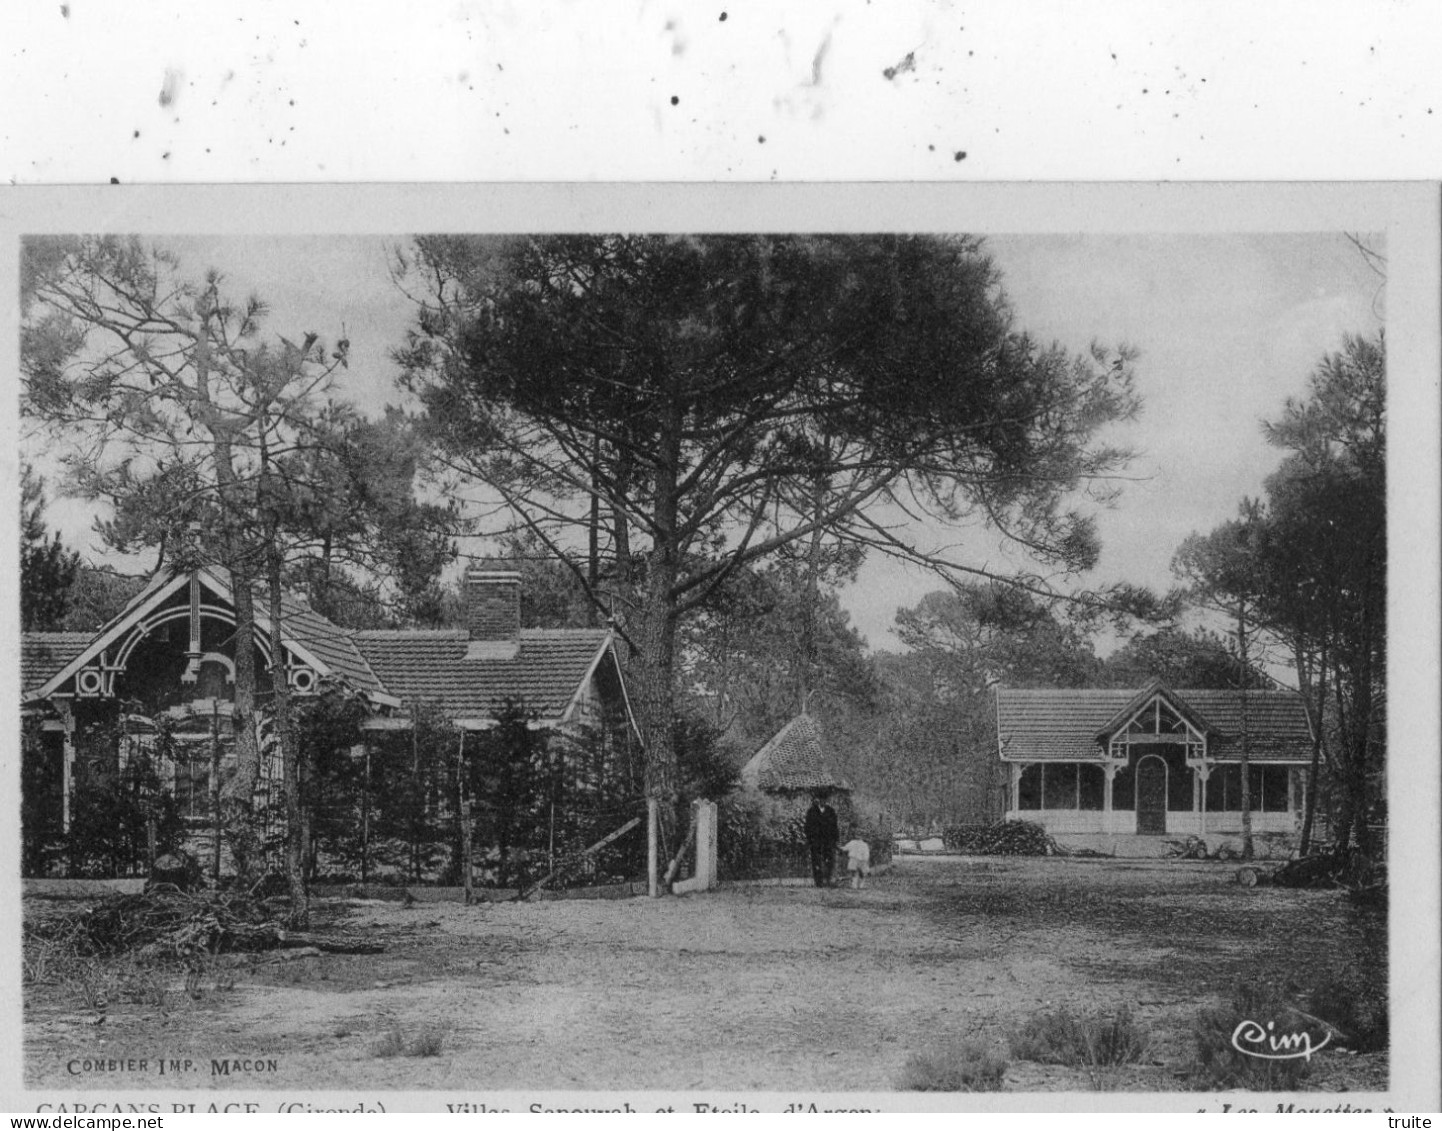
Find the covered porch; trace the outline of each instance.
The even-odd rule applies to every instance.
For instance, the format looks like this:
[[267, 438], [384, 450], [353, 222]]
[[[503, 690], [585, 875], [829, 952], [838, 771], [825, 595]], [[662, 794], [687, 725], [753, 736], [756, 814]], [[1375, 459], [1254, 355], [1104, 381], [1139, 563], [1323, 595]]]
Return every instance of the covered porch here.
[[[1174, 765], [1163, 755], [1139, 752], [1130, 763], [1058, 762], [1011, 765], [1006, 818], [1034, 821], [1053, 834], [1084, 834], [1178, 836], [1238, 835], [1242, 832], [1241, 768], [1238, 764]], [[1249, 765], [1251, 825], [1254, 833], [1294, 833], [1305, 794], [1305, 769], [1286, 764], [1266, 763]]]
[[1305, 711], [1298, 696], [1279, 691], [1175, 691], [1156, 681], [1141, 690], [998, 691], [999, 754], [1008, 771], [1006, 817], [1040, 823], [1053, 835], [1149, 838], [1198, 837], [1211, 842], [1241, 835], [1245, 804], [1253, 834], [1285, 838], [1297, 832], [1305, 802], [1311, 742]]

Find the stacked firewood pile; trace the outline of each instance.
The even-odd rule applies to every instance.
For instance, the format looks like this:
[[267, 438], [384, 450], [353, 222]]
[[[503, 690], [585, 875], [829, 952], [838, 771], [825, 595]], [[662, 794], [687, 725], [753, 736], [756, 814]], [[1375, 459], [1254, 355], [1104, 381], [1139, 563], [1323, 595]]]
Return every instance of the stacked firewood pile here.
[[943, 830], [943, 841], [948, 851], [972, 855], [1029, 856], [1058, 855], [1064, 854], [1055, 841], [1041, 825], [1026, 821], [1012, 820], [989, 826], [955, 826]]

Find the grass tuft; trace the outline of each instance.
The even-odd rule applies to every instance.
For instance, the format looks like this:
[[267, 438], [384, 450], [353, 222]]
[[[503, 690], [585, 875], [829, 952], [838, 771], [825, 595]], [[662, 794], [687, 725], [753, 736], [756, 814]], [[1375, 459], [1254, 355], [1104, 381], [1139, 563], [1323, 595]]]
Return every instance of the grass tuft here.
[[445, 1041], [445, 1032], [437, 1028], [429, 1028], [409, 1039], [400, 1027], [393, 1027], [382, 1034], [371, 1046], [372, 1055], [379, 1058], [410, 1057], [434, 1057], [440, 1055]]
[[1004, 1057], [981, 1041], [969, 1038], [910, 1056], [897, 1082], [897, 1088], [902, 1091], [981, 1092], [1001, 1090], [1007, 1063]]
[[404, 1035], [399, 1028], [392, 1028], [384, 1033], [372, 1044], [371, 1051], [373, 1056], [379, 1058], [391, 1058], [403, 1055], [406, 1047]]
[[1009, 1034], [1008, 1041], [1012, 1055], [1018, 1059], [1047, 1064], [1067, 1065], [1084, 1069], [1095, 1090], [1112, 1090], [1118, 1086], [1118, 1069], [1140, 1061], [1146, 1054], [1149, 1044], [1148, 1036], [1125, 1008], [1111, 1014], [1074, 1015], [1066, 1007], [1034, 1015]]
[[1124, 1008], [1113, 1014], [1076, 1015], [1064, 1008], [1034, 1015], [1009, 1034], [1009, 1047], [1014, 1057], [1039, 1063], [1087, 1067], [1118, 1067], [1137, 1062], [1145, 1055], [1148, 1045], [1146, 1034], [1136, 1023], [1129, 1010]]
[[408, 1045], [406, 1055], [413, 1057], [434, 1057], [440, 1054], [445, 1038], [444, 1032], [438, 1029], [427, 1029], [415, 1037]]

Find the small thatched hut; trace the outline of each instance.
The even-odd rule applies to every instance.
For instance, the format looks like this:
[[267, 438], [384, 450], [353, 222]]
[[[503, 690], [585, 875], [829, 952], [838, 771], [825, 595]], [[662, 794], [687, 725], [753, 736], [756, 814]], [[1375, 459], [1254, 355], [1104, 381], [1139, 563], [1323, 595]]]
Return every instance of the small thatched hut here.
[[791, 720], [767, 742], [740, 770], [742, 786], [778, 797], [803, 795], [808, 799], [817, 792], [849, 795], [851, 787], [835, 770], [826, 752], [820, 727], [812, 716], [803, 712]]

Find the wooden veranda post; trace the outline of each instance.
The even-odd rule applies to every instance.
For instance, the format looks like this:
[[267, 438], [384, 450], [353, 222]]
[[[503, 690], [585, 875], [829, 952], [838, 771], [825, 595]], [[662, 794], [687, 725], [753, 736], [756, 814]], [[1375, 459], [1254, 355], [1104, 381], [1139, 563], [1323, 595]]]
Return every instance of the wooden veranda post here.
[[222, 836], [221, 769], [219, 707], [218, 698], [212, 701], [212, 716], [211, 725], [209, 799], [212, 819], [213, 837], [211, 867], [213, 884], [219, 885], [221, 870]]
[[659, 821], [659, 802], [654, 796], [647, 799], [647, 859], [648, 893], [650, 897], [654, 898], [660, 895], [658, 845]]
[[458, 791], [458, 809], [461, 826], [461, 861], [463, 882], [464, 904], [468, 906], [473, 903], [473, 842], [471, 820], [471, 804], [467, 786], [467, 778], [465, 762], [465, 730], [461, 727], [458, 748], [457, 775]]
[[364, 770], [362, 798], [361, 829], [361, 881], [363, 885], [369, 883], [369, 840], [371, 797], [371, 751], [370, 740], [367, 736], [363, 744]]

